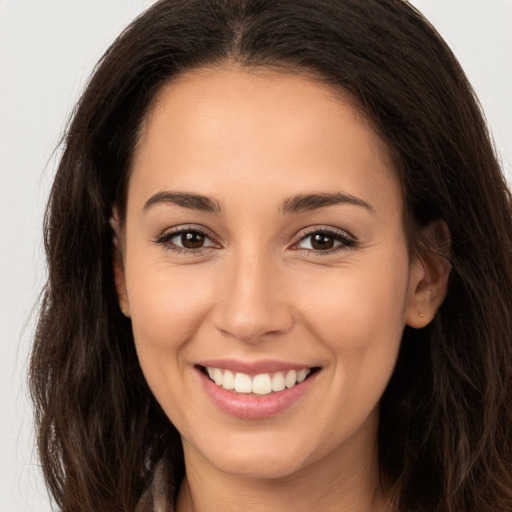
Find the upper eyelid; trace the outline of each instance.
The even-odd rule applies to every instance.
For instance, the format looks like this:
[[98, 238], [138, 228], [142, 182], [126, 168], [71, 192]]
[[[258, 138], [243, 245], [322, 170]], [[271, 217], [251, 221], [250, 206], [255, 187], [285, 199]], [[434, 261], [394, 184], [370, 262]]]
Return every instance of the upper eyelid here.
[[297, 232], [294, 238], [300, 240], [315, 233], [328, 233], [333, 235], [344, 236], [348, 237], [357, 242], [357, 238], [345, 229], [324, 225], [316, 225], [304, 228], [303, 228]]
[[[312, 226], [309, 228], [305, 228], [305, 231], [299, 232], [300, 236], [296, 240], [290, 247], [292, 250], [301, 252], [312, 255], [326, 257], [330, 255], [338, 254], [340, 250], [342, 251], [350, 249], [352, 250], [359, 248], [360, 241], [346, 230], [329, 226]], [[340, 243], [339, 245], [327, 250], [320, 250], [298, 247], [299, 244], [316, 233], [323, 233], [338, 239]]]
[[182, 225], [164, 229], [162, 232], [155, 237], [157, 240], [166, 237], [175, 236], [185, 232], [190, 232], [194, 231], [203, 234], [213, 240], [218, 242], [218, 237], [208, 229], [203, 226], [195, 225], [192, 224], [188, 225]]
[[[293, 241], [289, 246], [290, 248], [294, 246], [304, 239], [316, 233], [326, 233], [335, 236], [351, 239], [355, 244], [358, 243], [358, 239], [349, 232], [347, 230], [332, 226], [324, 225], [313, 225], [300, 229], [293, 237]], [[182, 225], [171, 227], [164, 230], [154, 238], [155, 242], [164, 242], [164, 239], [168, 239], [188, 231], [195, 231], [205, 235], [207, 237], [216, 245], [222, 245], [218, 236], [205, 226], [193, 224], [185, 224]]]
[[[295, 238], [318, 232], [327, 232], [335, 234], [345, 234], [352, 238], [356, 239], [348, 230], [326, 225], [313, 225], [299, 229], [293, 237]], [[197, 231], [214, 238], [218, 238], [212, 231], [204, 226], [195, 224], [184, 224], [164, 229], [159, 236], [163, 236], [167, 234], [180, 233], [188, 231]]]
[[[203, 227], [193, 226], [188, 226], [178, 226], [164, 230], [161, 234], [156, 236], [153, 240], [156, 245], [160, 245], [164, 250], [173, 252], [177, 254], [190, 255], [194, 255], [198, 256], [205, 253], [207, 251], [218, 248], [219, 243], [217, 239], [209, 234], [210, 231]], [[186, 232], [194, 232], [194, 231], [202, 234], [206, 237], [211, 240], [213, 245], [195, 248], [187, 248], [170, 242], [175, 237], [177, 237]]]

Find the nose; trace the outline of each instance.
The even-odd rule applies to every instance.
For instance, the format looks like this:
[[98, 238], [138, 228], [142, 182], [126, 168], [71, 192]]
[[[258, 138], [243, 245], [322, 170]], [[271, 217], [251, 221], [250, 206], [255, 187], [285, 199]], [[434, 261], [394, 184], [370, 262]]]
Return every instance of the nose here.
[[283, 272], [278, 263], [256, 251], [246, 251], [242, 254], [234, 256], [226, 266], [219, 278], [218, 292], [214, 314], [215, 327], [225, 335], [246, 343], [258, 343], [264, 339], [273, 338], [290, 330], [293, 324], [292, 308], [287, 299], [286, 288], [283, 281]]

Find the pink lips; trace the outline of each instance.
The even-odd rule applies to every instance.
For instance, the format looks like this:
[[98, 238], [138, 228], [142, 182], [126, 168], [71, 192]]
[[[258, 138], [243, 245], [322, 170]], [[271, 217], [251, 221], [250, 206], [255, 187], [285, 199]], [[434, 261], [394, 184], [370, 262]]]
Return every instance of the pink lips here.
[[[237, 418], [251, 420], [270, 418], [283, 412], [297, 402], [300, 398], [306, 394], [318, 374], [314, 372], [304, 381], [284, 390], [261, 396], [252, 394], [237, 393], [217, 385], [198, 367], [197, 372], [202, 382], [203, 388], [212, 401], [224, 412]], [[233, 373], [240, 372], [253, 376], [262, 373], [272, 373], [280, 371], [299, 370], [308, 366], [272, 361], [244, 362], [224, 359], [226, 360], [215, 360], [203, 361], [198, 364], [203, 367], [209, 367], [232, 371]]]

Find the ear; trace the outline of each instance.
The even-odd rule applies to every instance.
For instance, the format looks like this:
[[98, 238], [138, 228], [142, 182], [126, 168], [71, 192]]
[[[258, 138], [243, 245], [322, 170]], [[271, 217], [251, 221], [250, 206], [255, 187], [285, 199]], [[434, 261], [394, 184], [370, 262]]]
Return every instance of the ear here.
[[124, 254], [122, 241], [120, 221], [117, 209], [114, 209], [112, 216], [109, 221], [113, 231], [112, 248], [112, 260], [114, 279], [119, 304], [121, 311], [126, 317], [130, 317], [130, 313], [129, 304], [126, 286]]
[[416, 255], [411, 263], [409, 281], [408, 300], [405, 313], [405, 323], [414, 328], [423, 328], [431, 322], [445, 298], [451, 266], [449, 261], [450, 243], [450, 234], [446, 223], [441, 220], [436, 220], [421, 230], [420, 238], [425, 241], [424, 248]]

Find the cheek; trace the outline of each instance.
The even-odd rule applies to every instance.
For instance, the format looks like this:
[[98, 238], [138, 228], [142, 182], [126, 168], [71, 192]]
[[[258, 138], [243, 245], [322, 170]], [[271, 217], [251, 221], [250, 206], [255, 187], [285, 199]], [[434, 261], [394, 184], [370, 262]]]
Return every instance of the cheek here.
[[188, 377], [186, 360], [191, 341], [204, 320], [209, 300], [210, 288], [204, 284], [204, 277], [190, 267], [177, 269], [158, 261], [144, 266], [141, 261], [133, 258], [126, 266], [127, 290], [135, 345], [140, 365], [149, 386], [158, 402], [162, 405], [177, 427], [181, 425], [179, 411], [191, 406], [183, 401], [187, 399], [183, 391]]
[[182, 411], [191, 409], [191, 403], [187, 398], [186, 391], [189, 374], [187, 366], [189, 346], [194, 346], [191, 342], [204, 320], [210, 301], [211, 288], [205, 285], [205, 276], [191, 267], [178, 269], [157, 261], [144, 266], [141, 260], [133, 257], [126, 267], [127, 291], [130, 308], [133, 333], [139, 362], [147, 382], [154, 395], [176, 427], [185, 431]]
[[366, 272], [355, 272], [339, 278], [338, 285], [322, 298], [319, 294], [314, 301], [310, 301], [308, 321], [310, 329], [319, 343], [331, 354], [331, 365], [327, 366], [329, 390], [324, 399], [324, 407], [320, 407], [317, 414], [324, 419], [324, 423], [331, 426], [331, 435], [340, 442], [354, 433], [376, 409], [389, 381], [395, 366], [404, 327], [404, 306], [406, 298], [407, 279], [402, 272], [390, 272], [389, 267], [386, 273], [378, 272], [379, 278]]
[[206, 304], [209, 300], [210, 291], [201, 273], [193, 270], [170, 268], [164, 264], [157, 263], [142, 269], [133, 264], [133, 272], [127, 265], [127, 289], [135, 340], [139, 346], [149, 345], [156, 350], [168, 350], [172, 348], [178, 349], [182, 345], [193, 335], [205, 314]]
[[305, 313], [312, 328], [320, 330], [329, 339], [349, 340], [356, 346], [372, 344], [376, 338], [388, 338], [402, 332], [404, 325], [408, 283], [406, 265], [393, 267], [393, 262], [388, 265], [378, 265], [373, 270], [369, 264], [364, 268], [339, 270], [335, 276], [327, 272], [323, 277], [317, 276], [314, 281], [316, 286], [311, 287], [311, 281], [305, 283], [295, 292], [296, 296], [302, 298], [300, 308]]
[[[394, 263], [391, 258], [372, 265], [368, 262], [363, 266], [340, 270], [335, 278], [326, 275], [325, 279], [317, 279], [314, 291], [310, 291], [308, 297], [301, 306], [309, 329], [331, 354], [335, 365], [335, 378], [338, 382], [338, 389], [352, 390], [355, 395], [369, 394], [376, 400], [380, 397], [394, 368], [405, 324], [405, 309], [408, 285], [407, 258], [396, 257]], [[307, 296], [297, 290], [297, 296]]]

